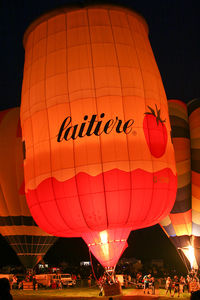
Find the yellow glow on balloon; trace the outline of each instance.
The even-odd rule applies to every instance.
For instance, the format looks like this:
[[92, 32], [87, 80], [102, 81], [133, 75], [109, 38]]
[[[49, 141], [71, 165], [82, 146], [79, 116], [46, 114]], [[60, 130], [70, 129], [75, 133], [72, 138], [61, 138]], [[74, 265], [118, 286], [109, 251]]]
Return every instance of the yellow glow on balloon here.
[[108, 238], [108, 234], [106, 230], [100, 232], [100, 237], [102, 245], [102, 250], [104, 254], [105, 257], [108, 258], [109, 258], [109, 251]]
[[108, 243], [108, 234], [106, 230], [105, 230], [101, 232], [100, 233], [100, 238], [102, 243], [104, 244]]
[[194, 249], [191, 245], [190, 247], [189, 245], [188, 250], [189, 255], [188, 255], [190, 263], [191, 263], [191, 267], [192, 266], [195, 259], [194, 250]]
[[194, 247], [190, 245], [191, 246], [185, 247], [187, 248], [182, 248], [182, 250], [185, 255], [189, 261], [190, 263], [191, 268], [195, 268], [195, 269], [197, 268], [197, 264], [194, 252]]

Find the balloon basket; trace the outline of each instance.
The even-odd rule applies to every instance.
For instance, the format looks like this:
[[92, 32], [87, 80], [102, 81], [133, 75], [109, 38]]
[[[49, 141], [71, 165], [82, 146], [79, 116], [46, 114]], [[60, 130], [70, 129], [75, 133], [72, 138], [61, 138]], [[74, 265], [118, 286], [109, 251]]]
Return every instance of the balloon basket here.
[[107, 296], [115, 296], [120, 295], [122, 294], [121, 287], [120, 283], [118, 282], [111, 284], [107, 284], [103, 285], [104, 295]]

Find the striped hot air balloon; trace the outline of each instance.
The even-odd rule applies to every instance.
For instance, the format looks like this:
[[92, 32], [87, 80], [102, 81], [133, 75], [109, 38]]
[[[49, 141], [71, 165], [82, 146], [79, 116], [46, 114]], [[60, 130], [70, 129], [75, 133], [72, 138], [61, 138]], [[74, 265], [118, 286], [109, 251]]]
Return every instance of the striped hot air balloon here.
[[191, 151], [191, 176], [192, 206], [192, 234], [194, 237], [193, 245], [196, 259], [199, 267], [200, 263], [200, 99], [198, 98], [189, 102], [188, 105], [189, 125], [190, 129]]
[[156, 224], [170, 212], [175, 199], [177, 184], [174, 152], [171, 140], [167, 101], [159, 71], [156, 64], [148, 38], [148, 28], [144, 18], [129, 9], [110, 5], [100, 5], [81, 8], [65, 8], [48, 13], [37, 20], [28, 28], [24, 38], [25, 58], [21, 108], [21, 119], [24, 145], [26, 150], [26, 156], [24, 161], [26, 194], [30, 210], [37, 224], [46, 231], [57, 236], [81, 236], [86, 242], [92, 252], [104, 267], [114, 268], [126, 245], [126, 241], [131, 230]]
[[50, 235], [40, 229], [35, 223], [31, 215], [25, 199], [24, 186], [23, 159], [23, 154], [21, 134], [21, 129], [19, 117], [19, 107], [3, 111], [0, 111], [0, 234], [5, 237], [5, 238], [16, 253], [23, 265], [32, 269], [38, 261], [39, 262], [57, 238]]
[[169, 106], [170, 120], [172, 128], [172, 138], [174, 146], [176, 163], [178, 178], [178, 187], [176, 199], [174, 206], [169, 216], [166, 217], [161, 223], [161, 225], [176, 247], [176, 248], [181, 250], [189, 260], [191, 267], [198, 268], [200, 261], [200, 192], [200, 188], [199, 178], [200, 168], [198, 167], [200, 159], [199, 153], [200, 145], [200, 99], [196, 99], [188, 103], [188, 106], [180, 100], [169, 100]]

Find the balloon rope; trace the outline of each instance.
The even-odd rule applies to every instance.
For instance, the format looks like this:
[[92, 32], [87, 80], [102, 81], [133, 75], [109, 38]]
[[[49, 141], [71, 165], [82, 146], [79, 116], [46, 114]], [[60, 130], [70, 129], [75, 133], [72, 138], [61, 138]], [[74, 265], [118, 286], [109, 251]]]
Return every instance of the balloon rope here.
[[[185, 262], [188, 273], [189, 273], [190, 270], [189, 270], [188, 266], [185, 255], [184, 254], [183, 252], [182, 254], [184, 258], [184, 262]], [[181, 251], [182, 253], [182, 250]]]
[[93, 274], [96, 281], [99, 283], [99, 281], [96, 276], [94, 270], [93, 266], [91, 252], [89, 248], [90, 261], [92, 269]]
[[185, 260], [185, 255], [183, 254], [181, 249], [178, 249], [176, 248], [179, 255], [186, 268], [188, 273], [189, 273], [189, 269], [187, 265], [186, 258]]

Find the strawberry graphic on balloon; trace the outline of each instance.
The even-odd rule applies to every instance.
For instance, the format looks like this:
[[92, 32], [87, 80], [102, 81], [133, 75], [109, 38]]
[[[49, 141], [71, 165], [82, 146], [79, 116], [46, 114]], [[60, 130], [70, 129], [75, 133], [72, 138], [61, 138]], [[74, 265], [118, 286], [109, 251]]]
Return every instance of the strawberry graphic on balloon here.
[[155, 110], [149, 106], [148, 107], [149, 111], [144, 113], [146, 114], [145, 115], [143, 123], [143, 127], [144, 133], [149, 149], [151, 153], [154, 157], [159, 158], [165, 153], [167, 144], [167, 130], [165, 124], [164, 124], [166, 120], [162, 120], [160, 115], [161, 113], [160, 109], [158, 109], [157, 105], [155, 105], [156, 109]]

